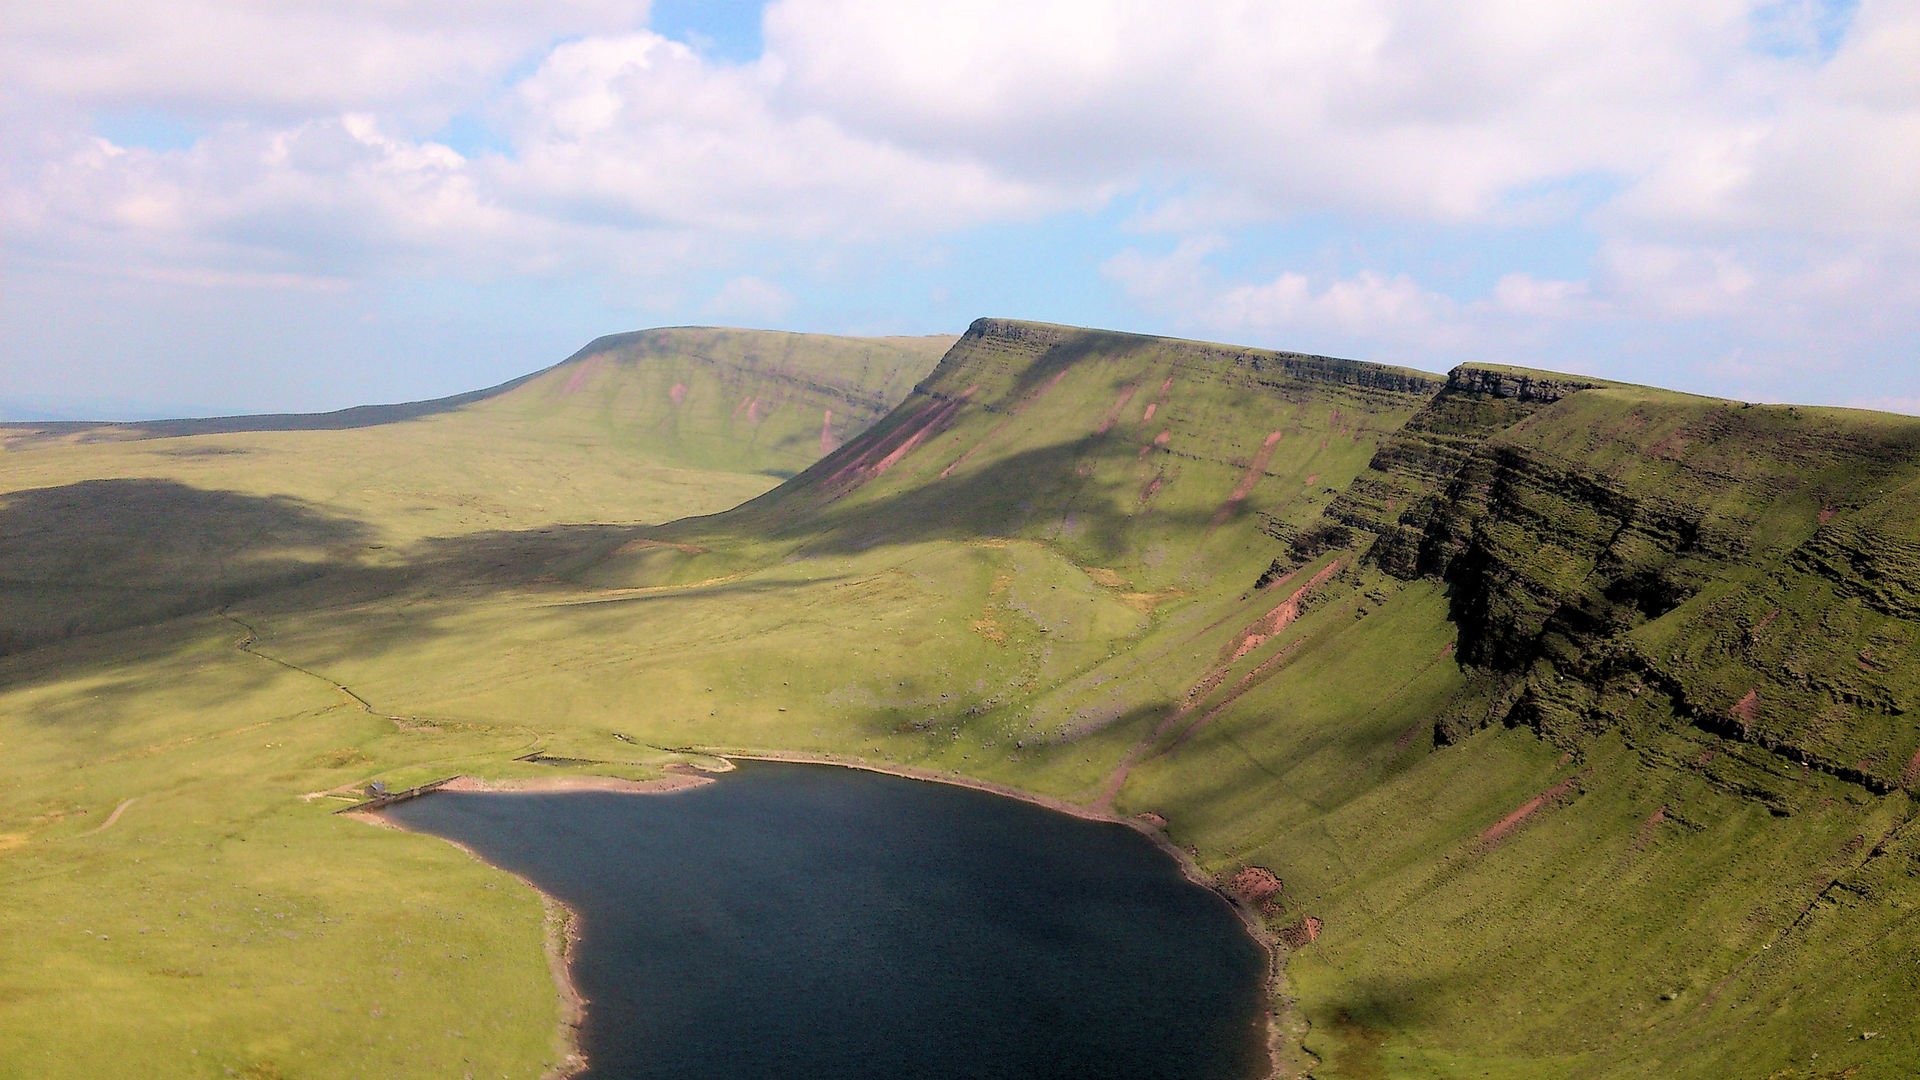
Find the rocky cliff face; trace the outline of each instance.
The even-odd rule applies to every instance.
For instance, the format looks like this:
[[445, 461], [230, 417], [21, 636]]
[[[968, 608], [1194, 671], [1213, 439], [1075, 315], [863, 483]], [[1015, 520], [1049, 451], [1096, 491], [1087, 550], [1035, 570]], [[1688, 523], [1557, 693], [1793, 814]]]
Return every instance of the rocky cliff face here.
[[1645, 713], [1639, 696], [1651, 689], [1667, 697], [1673, 713], [1705, 729], [1882, 791], [1920, 780], [1920, 730], [1911, 713], [1920, 669], [1920, 520], [1912, 509], [1920, 492], [1920, 423], [1840, 411], [1751, 406], [1510, 370], [1469, 367], [1454, 370], [1442, 392], [1379, 450], [1366, 470], [1328, 509], [1327, 519], [1365, 539], [1370, 562], [1401, 578], [1433, 577], [1447, 584], [1462, 662], [1477, 670], [1489, 704], [1445, 717], [1436, 736], [1449, 742], [1486, 723], [1526, 724], [1570, 743]]

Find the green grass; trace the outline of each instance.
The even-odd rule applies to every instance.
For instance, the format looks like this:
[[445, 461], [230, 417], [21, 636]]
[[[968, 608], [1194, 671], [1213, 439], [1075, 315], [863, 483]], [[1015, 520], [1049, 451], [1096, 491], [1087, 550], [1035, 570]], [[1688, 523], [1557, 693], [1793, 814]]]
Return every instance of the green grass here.
[[[36, 1074], [533, 1075], [555, 1062], [558, 1004], [541, 957], [542, 913], [530, 891], [443, 844], [331, 815], [348, 790], [463, 773], [502, 778], [553, 774], [525, 753], [591, 761], [575, 770], [639, 778], [710, 749], [804, 752], [941, 770], [1167, 820], [1170, 836], [1221, 876], [1253, 863], [1282, 877], [1275, 930], [1319, 922], [1318, 940], [1289, 950], [1283, 984], [1320, 1077], [1902, 1077], [1917, 1042], [1914, 808], [1900, 778], [1917, 744], [1912, 484], [1920, 481], [1920, 424], [1877, 414], [1757, 407], [1529, 372], [1530, 397], [1351, 362], [1025, 324], [982, 322], [925, 379], [926, 346], [859, 342], [685, 331], [620, 340], [493, 397], [396, 425], [142, 440], [21, 437], [3, 457], [4, 625], [17, 649], [0, 667], [0, 956], [0, 1053]], [[878, 421], [816, 465], [827, 407]], [[1761, 705], [1743, 727], [1727, 711], [1756, 685]]]

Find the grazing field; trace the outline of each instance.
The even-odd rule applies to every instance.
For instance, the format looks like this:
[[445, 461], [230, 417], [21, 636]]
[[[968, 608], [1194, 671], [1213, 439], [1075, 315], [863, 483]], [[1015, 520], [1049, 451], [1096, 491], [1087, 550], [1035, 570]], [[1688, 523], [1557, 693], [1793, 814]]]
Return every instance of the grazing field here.
[[1523, 370], [1469, 365], [1448, 377], [1327, 358], [983, 319], [932, 368], [943, 342], [856, 342], [685, 331], [614, 340], [501, 393], [393, 422], [325, 430], [0, 429], [0, 641], [0, 1057], [45, 1076], [177, 1071], [207, 1075], [535, 1075], [562, 1059], [538, 897], [455, 850], [330, 813], [375, 779], [395, 789], [444, 776], [656, 775], [731, 750], [810, 754], [944, 771], [1155, 821], [1267, 920], [1285, 955], [1276, 998], [1285, 1068], [1325, 1077], [1906, 1077], [1919, 1041], [1920, 865], [1911, 792], [1920, 779], [1919, 421], [1862, 412], [1754, 406]]

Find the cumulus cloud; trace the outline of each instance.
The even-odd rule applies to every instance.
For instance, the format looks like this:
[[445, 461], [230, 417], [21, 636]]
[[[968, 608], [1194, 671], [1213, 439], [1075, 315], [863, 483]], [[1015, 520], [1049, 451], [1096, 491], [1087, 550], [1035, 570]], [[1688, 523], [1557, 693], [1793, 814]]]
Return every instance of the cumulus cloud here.
[[[637, 25], [647, 6], [632, 0], [570, 0], [530, 15], [518, 4], [197, 0], [180, 5], [17, 5], [0, 52], [24, 93], [71, 108], [134, 103], [202, 110], [225, 121], [192, 151], [203, 159], [254, 136], [313, 151], [355, 115], [381, 133], [389, 169], [365, 168], [362, 135], [337, 163], [355, 179], [324, 202], [431, 197], [449, 236], [472, 236], [449, 198], [554, 223], [868, 239], [1097, 206], [1121, 192], [1143, 193], [1136, 227], [1192, 230], [1327, 211], [1441, 222], [1498, 222], [1580, 209], [1559, 191], [1601, 176], [1621, 194], [1599, 215], [1622, 235], [1702, 238], [1720, 230], [1920, 236], [1920, 91], [1906, 71], [1920, 27], [1911, 5], [1863, 3], [1830, 57], [1754, 49], [1755, 42], [1831, 35], [1811, 13], [1723, 0], [1700, 4], [1582, 0], [1533, 6], [1356, 0], [1294, 5], [1234, 0], [1156, 8], [1112, 0], [988, 0], [965, 6], [850, 0], [776, 0], [765, 13], [766, 55], [750, 65], [717, 63]], [[65, 173], [119, 173], [118, 186], [148, 185], [147, 201], [125, 192], [114, 205], [162, 226], [170, 198], [221, 199], [324, 162], [225, 159], [226, 173], [193, 159], [99, 161], [87, 148], [68, 151]], [[419, 116], [483, 112], [507, 139], [490, 161], [419, 165], [444, 151], [421, 138]], [[383, 195], [366, 182], [378, 174], [393, 182]]]
[[1195, 171], [1210, 179], [1222, 203], [1269, 215], [1322, 207], [1451, 219], [1487, 217], [1520, 188], [1591, 170], [1632, 170], [1680, 145], [1734, 92], [1718, 82], [1741, 49], [1743, 4], [1579, 1], [1530, 6], [1353, 0], [1308, 4], [1226, 1], [1161, 7], [1093, 0], [1033, 6], [1016, 0], [988, 0], [963, 7], [848, 0], [779, 0], [766, 15], [768, 44], [796, 98], [901, 143], [964, 147], [1019, 174], [1099, 182]]
[[[220, 289], [335, 289], [352, 282], [575, 275], [627, 294], [675, 295], [693, 310], [772, 322], [808, 309], [807, 267], [913, 265], [927, 246], [980, 227], [1118, 217], [1089, 265], [1138, 310], [1215, 337], [1309, 335], [1349, 352], [1384, 346], [1404, 358], [1549, 349], [1578, 362], [1604, 347], [1703, 356], [1752, 374], [1908, 362], [1920, 320], [1920, 7], [1898, 0], [1837, 4], [1803, 0], [1573, 0], [1525, 6], [1498, 0], [1202, 0], [1174, 6], [1115, 0], [983, 0], [965, 5], [895, 0], [772, 0], [758, 59], [726, 62], [648, 29], [646, 0], [559, 0], [533, 8], [506, 0], [83, 0], [57, 5], [0, 0], [0, 231], [14, 265]], [[1589, 255], [1479, 266], [1471, 275], [1385, 253], [1253, 259], [1241, 229], [1330, 228], [1429, 230], [1465, 250], [1505, 229], [1532, 229]], [[188, 144], [167, 150], [113, 143], [97, 119], [126, 108], [185, 118]], [[704, 300], [682, 280], [693, 270], [730, 284]], [[993, 296], [978, 283], [930, 282], [926, 293]], [[455, 117], [486, 131], [477, 141], [444, 134]]]
[[170, 0], [166, 3], [119, 0], [8, 0], [0, 6], [0, 65], [18, 92], [47, 100], [85, 105], [162, 107], [225, 120], [240, 116], [308, 117], [317, 111], [436, 105], [444, 111], [486, 91], [491, 80], [560, 37], [620, 30], [646, 21], [647, 0], [550, 0], [534, 6], [511, 0]]
[[1221, 239], [1211, 237], [1185, 241], [1166, 256], [1152, 256], [1131, 248], [1108, 260], [1101, 269], [1137, 303], [1198, 333], [1303, 346], [1308, 342], [1334, 343], [1333, 347], [1422, 345], [1442, 350], [1458, 343], [1463, 331], [1461, 306], [1442, 294], [1426, 289], [1407, 275], [1362, 270], [1348, 276], [1324, 277], [1290, 270], [1260, 281], [1233, 281], [1220, 274], [1207, 260], [1227, 247]]
[[789, 115], [780, 109], [778, 81], [765, 66], [712, 65], [684, 45], [650, 33], [578, 41], [557, 47], [535, 73], [513, 87], [510, 111], [516, 158], [495, 168], [502, 192], [578, 218], [634, 224], [659, 223], [725, 231], [864, 239], [940, 229], [1032, 213], [1059, 205], [1044, 189], [1007, 178], [964, 156], [906, 149], [849, 132], [827, 115]]
[[706, 312], [718, 318], [758, 324], [777, 323], [793, 309], [794, 296], [775, 283], [750, 275], [732, 278], [726, 282], [706, 305]]

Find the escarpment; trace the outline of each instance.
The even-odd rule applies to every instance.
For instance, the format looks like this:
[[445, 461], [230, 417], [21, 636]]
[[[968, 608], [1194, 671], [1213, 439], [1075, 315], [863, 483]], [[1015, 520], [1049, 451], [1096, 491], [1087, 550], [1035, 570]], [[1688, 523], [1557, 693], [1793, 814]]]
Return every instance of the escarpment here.
[[1337, 526], [1367, 550], [1368, 562], [1399, 578], [1443, 581], [1460, 638], [1458, 653], [1486, 700], [1441, 718], [1435, 738], [1449, 743], [1488, 723], [1524, 724], [1567, 742], [1659, 714], [1640, 695], [1656, 689], [1673, 716], [1880, 792], [1915, 782], [1920, 729], [1911, 712], [1920, 672], [1920, 489], [1920, 421], [1848, 411], [1756, 406], [1508, 369], [1464, 367], [1374, 457], [1306, 536]]

